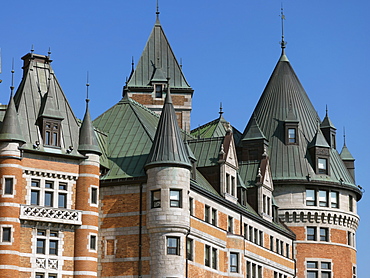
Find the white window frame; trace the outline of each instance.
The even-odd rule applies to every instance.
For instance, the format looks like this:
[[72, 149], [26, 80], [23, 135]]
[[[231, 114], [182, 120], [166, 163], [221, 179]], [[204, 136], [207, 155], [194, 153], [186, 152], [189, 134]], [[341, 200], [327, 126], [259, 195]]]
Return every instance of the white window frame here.
[[[2, 197], [10, 198], [14, 198], [16, 193], [16, 189], [15, 188], [17, 180], [14, 175], [3, 175], [1, 181], [2, 185], [2, 189], [1, 194], [2, 192]], [[13, 180], [13, 185], [12, 194], [6, 194], [5, 191], [6, 179], [8, 179], [9, 178]]]
[[[0, 245], [12, 245], [14, 241], [14, 229], [13, 225], [9, 225], [5, 224], [7, 225], [0, 225]], [[11, 233], [10, 237], [10, 241], [3, 242], [3, 228], [10, 228]]]
[[[98, 207], [99, 205], [99, 187], [95, 185], [90, 185], [89, 190], [89, 203], [91, 207]], [[93, 203], [93, 197], [92, 199], [93, 189], [97, 190], [96, 191], [96, 203]]]

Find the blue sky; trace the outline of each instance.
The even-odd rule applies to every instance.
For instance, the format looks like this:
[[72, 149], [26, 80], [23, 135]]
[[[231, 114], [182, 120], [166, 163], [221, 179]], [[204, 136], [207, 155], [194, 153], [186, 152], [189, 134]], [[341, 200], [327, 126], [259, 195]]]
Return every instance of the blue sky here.
[[[0, 14], [1, 25], [2, 73], [0, 77], [3, 81], [0, 85], [0, 102], [7, 103], [9, 95], [11, 60], [15, 58], [15, 87], [19, 84], [22, 74], [20, 57], [30, 51], [32, 44], [37, 54], [47, 54], [50, 46], [56, 75], [77, 117], [82, 118], [84, 111], [86, 72], [90, 74], [90, 106], [92, 117], [96, 117], [120, 100], [123, 86], [131, 68], [131, 56], [137, 63], [155, 21], [155, 0], [115, 1], [110, 0], [102, 1], [22, 1], [16, 0], [3, 2]], [[223, 103], [224, 117], [242, 132], [280, 55], [281, 25], [279, 14], [282, 2], [274, 0], [236, 0], [230, 1], [208, 0], [194, 0], [180, 1], [160, 0], [160, 20], [176, 56], [182, 60], [184, 74], [195, 91], [191, 124], [194, 128], [218, 117], [219, 103]], [[370, 43], [370, 1], [320, 0], [303, 1], [287, 0], [283, 2], [286, 18], [285, 25], [286, 53], [295, 71], [322, 119], [327, 105], [330, 117], [337, 129], [337, 145], [341, 148], [343, 144], [343, 128], [346, 128], [346, 143], [356, 161], [356, 183], [367, 189], [368, 159], [370, 155], [369, 139], [370, 133], [369, 125], [370, 113], [369, 105]], [[366, 209], [370, 204], [368, 192], [358, 204], [361, 221], [357, 236], [359, 277], [365, 277], [370, 271], [368, 252], [370, 248], [370, 216]]]

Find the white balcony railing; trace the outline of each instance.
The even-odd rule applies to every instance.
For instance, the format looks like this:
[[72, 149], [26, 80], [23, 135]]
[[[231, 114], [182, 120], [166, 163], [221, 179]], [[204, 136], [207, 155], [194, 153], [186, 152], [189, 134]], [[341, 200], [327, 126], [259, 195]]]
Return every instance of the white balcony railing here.
[[58, 261], [57, 259], [41, 258], [36, 258], [36, 262], [37, 268], [47, 269], [58, 270]]
[[64, 224], [81, 225], [82, 221], [81, 211], [77, 210], [71, 210], [59, 208], [44, 207], [25, 205], [21, 205], [20, 219], [25, 220], [38, 221], [58, 223]]

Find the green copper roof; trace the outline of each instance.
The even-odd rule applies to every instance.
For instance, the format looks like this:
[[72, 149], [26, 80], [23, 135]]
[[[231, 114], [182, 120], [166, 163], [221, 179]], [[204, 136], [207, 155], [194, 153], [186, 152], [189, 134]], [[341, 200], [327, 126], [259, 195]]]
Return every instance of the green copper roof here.
[[[306, 181], [308, 176], [312, 177], [312, 180], [321, 180], [337, 182], [341, 179], [352, 186], [354, 182], [336, 150], [330, 148], [330, 168], [331, 166], [330, 176], [324, 175], [315, 175], [313, 168], [313, 164], [307, 150], [309, 142], [313, 141], [317, 130], [317, 124], [320, 120], [312, 104], [285, 54], [283, 52], [258, 102], [253, 114], [261, 130], [269, 142], [268, 154], [270, 158], [270, 163], [272, 174], [274, 180], [299, 180]], [[292, 117], [289, 115], [294, 115], [298, 124], [298, 128], [299, 144], [285, 144], [285, 122]], [[246, 129], [243, 134], [244, 138], [250, 131], [251, 124], [248, 124]], [[319, 140], [320, 145], [324, 145], [321, 137]], [[253, 121], [252, 117], [249, 122]]]
[[148, 159], [148, 162], [145, 167], [153, 167], [164, 164], [168, 165], [172, 165], [180, 167], [190, 167], [189, 155], [185, 145], [177, 122], [177, 118], [175, 112], [172, 102], [171, 95], [170, 91], [167, 91], [166, 97], [153, 143]]
[[214, 137], [212, 138], [208, 138], [192, 140], [188, 141], [189, 146], [193, 152], [195, 157], [197, 158], [197, 167], [203, 167], [214, 166], [218, 164], [218, 160], [220, 150], [224, 140], [224, 137]]
[[317, 147], [330, 148], [330, 147], [325, 138], [323, 134], [322, 133], [320, 126], [318, 126], [317, 129], [317, 131], [313, 139], [308, 146], [308, 148]]
[[336, 129], [332, 122], [331, 121], [328, 115], [328, 111], [326, 109], [326, 113], [325, 117], [322, 122], [320, 126], [322, 128], [329, 128], [327, 127], [331, 128]]
[[0, 132], [0, 141], [16, 141], [25, 143], [24, 137], [23, 137], [18, 118], [18, 116], [15, 105], [13, 95], [11, 95], [7, 109], [4, 116], [3, 121]]
[[242, 140], [251, 140], [262, 139], [266, 139], [265, 135], [263, 133], [257, 123], [255, 117], [252, 117], [250, 123], [249, 122], [249, 127], [244, 135]]
[[145, 176], [144, 165], [146, 164], [148, 157], [156, 131], [156, 128], [158, 124], [159, 116], [140, 104], [129, 98], [126, 93], [124, 98], [115, 105], [93, 121], [94, 126], [107, 135], [107, 144], [105, 155], [108, 162], [109, 170], [107, 174], [100, 179], [113, 179]]
[[63, 117], [59, 111], [56, 106], [55, 91], [55, 87], [51, 85], [54, 83], [54, 74], [50, 74], [48, 78], [47, 85], [48, 86], [47, 91], [44, 95], [42, 101], [41, 109], [40, 110], [40, 117], [42, 117], [53, 118], [62, 120], [64, 118]]
[[[26, 149], [34, 150], [33, 146], [36, 141], [43, 142], [37, 125], [39, 116], [46, 112], [45, 116], [61, 119], [61, 148], [49, 148], [45, 147], [41, 144], [38, 151], [42, 151], [60, 154], [67, 154], [67, 150], [71, 146], [73, 149], [70, 155], [80, 155], [77, 151], [79, 128], [79, 124], [57, 79], [51, 66], [51, 59], [47, 56], [30, 53], [21, 58], [24, 60], [22, 80], [14, 97], [15, 104], [18, 112], [20, 125], [23, 136], [26, 142], [21, 149]], [[48, 98], [46, 103], [49, 108], [43, 109], [46, 107], [43, 102], [47, 97], [48, 91], [52, 96], [52, 100]], [[57, 114], [52, 113], [51, 111], [57, 111]], [[52, 102], [52, 106], [48, 105]]]
[[100, 151], [96, 136], [93, 128], [89, 111], [88, 106], [88, 101], [90, 100], [86, 100], [86, 110], [84, 118], [82, 122], [79, 133], [79, 140], [78, 151], [83, 154], [91, 153], [95, 153], [99, 155], [101, 155], [101, 151]]
[[241, 136], [241, 134], [237, 129], [230, 125], [230, 123], [225, 120], [222, 114], [220, 114], [220, 116], [216, 119], [199, 127], [192, 130], [191, 133], [195, 138], [204, 138], [221, 137], [225, 136], [228, 126], [230, 126], [233, 133], [234, 139], [237, 143], [240, 140]]
[[340, 156], [342, 159], [343, 160], [352, 161], [356, 160], [354, 158], [347, 147], [345, 143], [344, 143], [343, 147], [341, 151]]
[[171, 76], [170, 83], [171, 88], [191, 89], [185, 78], [181, 68], [177, 61], [160, 23], [158, 18], [150, 35], [136, 68], [130, 77], [127, 83], [127, 87], [150, 87], [152, 81], [166, 81], [166, 77]]
[[252, 161], [248, 162], [243, 162], [239, 163], [239, 175], [242, 181], [244, 181], [245, 185], [245, 186], [250, 187], [255, 185], [256, 183], [257, 176], [259, 171], [258, 172], [260, 165], [260, 161]]

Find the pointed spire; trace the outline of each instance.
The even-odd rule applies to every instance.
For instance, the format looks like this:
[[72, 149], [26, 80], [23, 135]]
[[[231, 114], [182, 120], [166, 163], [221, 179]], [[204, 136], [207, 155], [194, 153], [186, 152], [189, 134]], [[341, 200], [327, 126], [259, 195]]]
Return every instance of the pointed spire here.
[[224, 112], [223, 111], [222, 102], [220, 102], [220, 106], [219, 110], [220, 118]]
[[284, 23], [285, 17], [283, 9], [283, 5], [281, 5], [281, 13], [280, 15], [281, 19], [281, 23], [282, 39], [280, 43], [282, 51], [281, 58], [280, 56], [280, 61], [285, 62], [289, 62], [289, 61], [285, 53], [285, 50], [287, 42], [285, 41], [284, 36]]
[[257, 122], [255, 115], [253, 114], [252, 118], [247, 131], [243, 137], [242, 140], [249, 140], [262, 139], [266, 139], [265, 135], [264, 135]]
[[159, 16], [160, 15], [159, 8], [159, 0], [157, 0], [156, 5], [156, 25], [160, 25]]
[[47, 87], [47, 91], [44, 95], [43, 98], [43, 102], [40, 111], [40, 117], [52, 118], [62, 120], [64, 119], [56, 105], [56, 100], [55, 87], [54, 76], [53, 74], [49, 72], [48, 82]]
[[344, 136], [343, 134], [344, 140], [344, 144], [340, 154], [341, 159], [344, 161], [353, 161], [355, 160], [351, 153], [350, 152], [346, 145], [346, 140], [345, 127], [344, 130]]
[[326, 113], [325, 117], [321, 123], [320, 127], [323, 128], [331, 128], [336, 129], [329, 117], [328, 114], [328, 107], [326, 104]]
[[317, 147], [330, 148], [330, 147], [327, 142], [321, 130], [319, 122], [317, 124], [317, 130], [315, 135], [313, 139], [309, 145], [308, 144], [308, 148]]
[[16, 141], [20, 142], [25, 143], [25, 141], [22, 134], [14, 100], [13, 96], [14, 84], [14, 60], [13, 58], [11, 74], [12, 73], [12, 82], [10, 87], [11, 91], [9, 103], [6, 111], [5, 114], [0, 132], [0, 141]]
[[168, 91], [166, 95], [165, 101], [159, 121], [152, 147], [148, 157], [147, 163], [145, 167], [148, 168], [164, 165], [168, 165], [181, 167], [190, 168], [191, 164], [189, 160], [189, 156], [181, 135], [172, 101], [169, 84], [168, 82]]
[[79, 135], [79, 140], [78, 151], [83, 154], [91, 153], [95, 153], [96, 154], [101, 155], [101, 153], [94, 130], [91, 119], [89, 111], [88, 104], [90, 100], [88, 98], [88, 90], [90, 85], [88, 81], [88, 75], [87, 73], [86, 94], [87, 95], [86, 102], [86, 110], [85, 115], [80, 128]]

